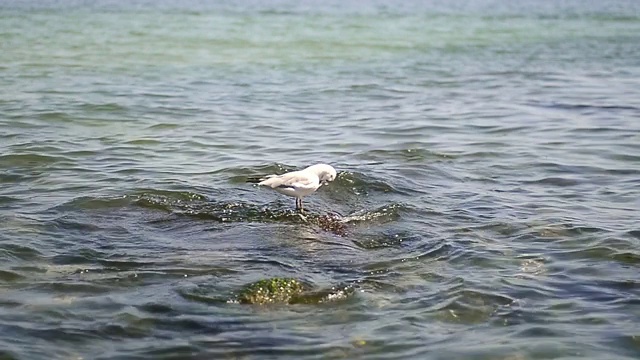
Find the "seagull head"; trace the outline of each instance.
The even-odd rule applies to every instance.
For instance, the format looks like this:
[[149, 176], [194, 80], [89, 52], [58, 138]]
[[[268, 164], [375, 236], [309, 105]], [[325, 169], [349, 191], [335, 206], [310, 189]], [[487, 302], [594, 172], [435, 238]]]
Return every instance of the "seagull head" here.
[[336, 170], [331, 166], [327, 164], [318, 164], [311, 166], [307, 169], [314, 172], [318, 177], [322, 185], [326, 185], [330, 182], [334, 181], [337, 176]]

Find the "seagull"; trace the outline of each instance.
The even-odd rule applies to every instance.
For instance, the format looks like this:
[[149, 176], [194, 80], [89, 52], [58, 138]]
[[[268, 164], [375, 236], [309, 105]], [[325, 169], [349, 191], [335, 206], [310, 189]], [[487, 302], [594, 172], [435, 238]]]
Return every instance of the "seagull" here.
[[296, 198], [296, 210], [304, 213], [302, 198], [315, 192], [320, 186], [325, 185], [336, 179], [337, 174], [336, 170], [331, 166], [327, 164], [317, 164], [308, 167], [302, 170], [290, 172], [280, 175], [269, 175], [260, 179], [259, 185], [269, 187], [282, 194]]

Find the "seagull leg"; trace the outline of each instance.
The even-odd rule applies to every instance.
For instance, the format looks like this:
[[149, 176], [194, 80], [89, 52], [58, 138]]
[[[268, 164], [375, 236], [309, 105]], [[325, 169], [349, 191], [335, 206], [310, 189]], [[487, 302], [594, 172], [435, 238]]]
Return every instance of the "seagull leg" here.
[[298, 214], [301, 219], [305, 222], [307, 222], [307, 219], [303, 214], [302, 198], [296, 198], [296, 211], [298, 211]]
[[304, 211], [303, 202], [301, 197], [300, 199], [300, 212], [303, 213]]

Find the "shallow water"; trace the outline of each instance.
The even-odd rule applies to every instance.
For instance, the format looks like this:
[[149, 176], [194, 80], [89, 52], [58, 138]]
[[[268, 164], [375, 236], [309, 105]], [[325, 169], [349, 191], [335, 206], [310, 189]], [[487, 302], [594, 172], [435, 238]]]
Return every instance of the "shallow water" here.
[[[415, 2], [326, 2], [254, 1], [238, 2], [65, 2], [0, 1], [0, 359], [366, 358], [375, 359], [637, 359], [640, 355], [640, 225], [640, 3], [633, 1], [529, 1], [506, 4], [491, 1]], [[323, 161], [338, 168], [338, 180], [306, 199], [307, 219], [293, 213], [294, 201], [246, 182], [249, 177], [295, 169]], [[264, 304], [245, 304], [237, 296], [257, 281], [292, 277], [304, 288], [305, 296]]]

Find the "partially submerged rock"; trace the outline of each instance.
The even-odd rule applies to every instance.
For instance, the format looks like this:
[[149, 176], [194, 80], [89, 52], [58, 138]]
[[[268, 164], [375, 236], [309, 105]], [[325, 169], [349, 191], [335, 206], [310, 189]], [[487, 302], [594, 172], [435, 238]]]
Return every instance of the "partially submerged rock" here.
[[354, 294], [355, 288], [350, 285], [335, 286], [327, 289], [316, 291], [312, 291], [309, 286], [296, 279], [290, 278], [272, 278], [255, 282], [248, 285], [239, 293], [234, 302], [246, 304], [266, 305], [267, 304], [317, 304], [341, 300], [343, 300]]
[[237, 299], [240, 303], [253, 304], [257, 304], [290, 303], [295, 297], [300, 295], [305, 290], [306, 286], [298, 280], [290, 278], [273, 278], [258, 281], [249, 285], [238, 295]]
[[325, 215], [320, 215], [316, 217], [311, 218], [311, 221], [316, 224], [322, 229], [333, 233], [340, 236], [346, 236], [346, 225], [341, 216], [334, 214], [327, 214]]

